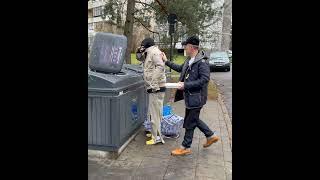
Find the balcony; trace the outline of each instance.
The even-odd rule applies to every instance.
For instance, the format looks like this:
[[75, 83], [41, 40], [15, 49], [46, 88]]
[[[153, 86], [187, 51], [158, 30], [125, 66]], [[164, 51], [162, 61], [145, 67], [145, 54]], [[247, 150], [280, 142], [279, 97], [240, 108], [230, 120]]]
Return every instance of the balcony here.
[[[92, 18], [88, 18], [88, 24], [92, 23], [101, 22], [104, 20], [100, 17], [94, 17]], [[109, 19], [107, 16], [105, 20], [107, 22]], [[113, 21], [111, 22], [115, 23], [117, 22]]]
[[[88, 18], [88, 25], [90, 23], [94, 23], [103, 21], [104, 20], [100, 17], [91, 17], [93, 18]], [[105, 19], [108, 20], [108, 18]]]
[[97, 7], [102, 6], [106, 4], [104, 1], [95, 1], [91, 2], [93, 1], [88, 1], [88, 9], [91, 9]]

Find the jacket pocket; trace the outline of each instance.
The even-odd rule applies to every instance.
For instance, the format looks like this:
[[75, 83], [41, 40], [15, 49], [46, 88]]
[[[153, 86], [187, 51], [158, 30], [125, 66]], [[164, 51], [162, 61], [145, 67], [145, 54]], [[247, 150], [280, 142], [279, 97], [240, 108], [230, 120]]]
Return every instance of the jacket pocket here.
[[192, 107], [197, 107], [201, 106], [201, 92], [193, 93], [188, 92], [186, 93], [188, 97], [186, 99], [187, 104], [188, 102], [187, 106]]

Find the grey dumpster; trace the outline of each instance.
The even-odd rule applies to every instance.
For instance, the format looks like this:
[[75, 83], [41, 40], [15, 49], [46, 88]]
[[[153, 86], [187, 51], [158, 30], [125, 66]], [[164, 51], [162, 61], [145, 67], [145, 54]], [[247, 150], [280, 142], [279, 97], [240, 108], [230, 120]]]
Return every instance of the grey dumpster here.
[[98, 150], [117, 151], [141, 125], [143, 123], [146, 112], [146, 96], [143, 79], [142, 75], [132, 70], [122, 68], [121, 72], [114, 74], [109, 74], [94, 72], [88, 69], [88, 148]]
[[[143, 67], [142, 65], [132, 64], [123, 64], [123, 69], [130, 70], [135, 72], [139, 74], [143, 77]], [[146, 112], [143, 116], [142, 118], [145, 120], [147, 119], [148, 106], [149, 102], [149, 97], [145, 91], [146, 95], [145, 93], [146, 98], [145, 101], [145, 106], [143, 107], [145, 112]]]

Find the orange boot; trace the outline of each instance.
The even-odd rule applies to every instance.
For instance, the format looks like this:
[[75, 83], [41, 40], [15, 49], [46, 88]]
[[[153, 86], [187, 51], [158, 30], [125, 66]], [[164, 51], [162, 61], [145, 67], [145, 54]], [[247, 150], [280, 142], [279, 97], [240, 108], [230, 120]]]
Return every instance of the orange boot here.
[[176, 156], [181, 156], [191, 154], [191, 150], [190, 149], [178, 148], [174, 150], [171, 152], [171, 155]]
[[216, 143], [219, 139], [219, 137], [215, 135], [210, 138], [208, 138], [206, 143], [204, 144], [203, 145], [204, 148], [206, 148], [210, 146], [214, 143]]

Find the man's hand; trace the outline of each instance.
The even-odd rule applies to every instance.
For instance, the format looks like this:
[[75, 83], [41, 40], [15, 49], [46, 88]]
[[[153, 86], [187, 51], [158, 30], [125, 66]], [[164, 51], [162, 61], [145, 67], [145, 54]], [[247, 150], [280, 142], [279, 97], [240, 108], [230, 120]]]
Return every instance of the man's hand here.
[[178, 88], [179, 90], [183, 90], [184, 88], [184, 82], [178, 82], [179, 86]]
[[168, 61], [166, 56], [164, 52], [162, 52], [161, 55], [162, 59], [164, 62]]
[[142, 46], [141, 45], [138, 49], [138, 52], [142, 52], [140, 53], [144, 52], [145, 48]]

